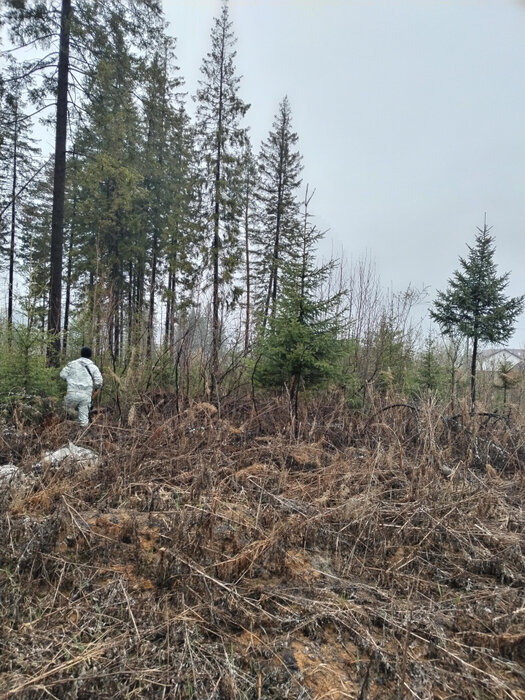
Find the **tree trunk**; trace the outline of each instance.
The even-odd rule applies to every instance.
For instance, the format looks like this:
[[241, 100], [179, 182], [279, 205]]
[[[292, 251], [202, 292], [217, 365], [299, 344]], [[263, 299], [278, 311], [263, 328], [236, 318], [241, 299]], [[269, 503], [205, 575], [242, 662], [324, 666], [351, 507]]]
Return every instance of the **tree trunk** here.
[[247, 186], [245, 205], [245, 257], [246, 279], [246, 303], [245, 326], [244, 351], [247, 354], [249, 347], [250, 334], [251, 292], [251, 280], [249, 240], [249, 184]]
[[478, 340], [477, 336], [474, 336], [473, 341], [473, 345], [471, 363], [471, 380], [470, 384], [471, 404], [471, 410], [472, 414], [475, 410], [476, 398], [476, 370], [477, 358]]
[[73, 239], [73, 231], [71, 227], [69, 242], [67, 267], [66, 286], [63, 331], [64, 331], [63, 342], [63, 350], [65, 354], [67, 351], [69, 324], [69, 316], [71, 300], [72, 274], [72, 261]]
[[59, 50], [57, 92], [57, 109], [55, 139], [55, 159], [53, 193], [52, 221], [51, 225], [50, 280], [48, 323], [48, 330], [52, 337], [52, 342], [48, 345], [47, 361], [50, 366], [58, 366], [60, 353], [62, 270], [64, 214], [66, 161], [68, 90], [69, 56], [71, 5], [71, 0], [62, 0], [61, 13], [60, 45]]
[[173, 283], [173, 278], [174, 276], [170, 268], [168, 273], [167, 292], [166, 309], [164, 346], [169, 353], [170, 360], [173, 360], [173, 334], [172, 330], [174, 327], [174, 306]]
[[455, 409], [456, 399], [456, 370], [455, 363], [453, 360], [451, 366], [450, 389], [451, 393], [450, 397], [451, 403], [451, 410], [453, 413]]
[[[76, 213], [77, 199], [76, 191], [73, 198], [70, 225], [67, 263], [66, 284], [64, 311], [63, 338], [63, 348], [64, 356], [67, 352], [68, 343], [69, 321], [71, 301], [72, 278], [73, 256], [74, 232], [74, 225]], [[73, 150], [73, 159], [75, 160], [76, 157], [75, 150]]]
[[211, 373], [211, 398], [215, 397], [217, 391], [219, 367], [219, 351], [220, 343], [219, 290], [220, 279], [219, 274], [220, 226], [221, 171], [222, 159], [222, 111], [223, 107], [222, 103], [223, 99], [222, 90], [222, 76], [221, 81], [219, 97], [219, 111], [217, 129], [217, 148], [215, 178], [214, 226], [212, 250], [213, 280], [212, 321]]
[[[274, 317], [276, 304], [278, 281], [280, 258], [280, 249], [281, 219], [282, 205], [283, 189], [282, 172], [279, 172], [279, 179], [277, 201], [276, 218], [274, 242], [273, 252], [268, 289], [263, 318], [263, 328], [265, 330], [269, 316]], [[282, 149], [281, 147], [280, 167], [282, 168]]]
[[155, 231], [153, 241], [152, 260], [151, 267], [150, 290], [147, 337], [146, 354], [147, 358], [150, 358], [153, 344], [154, 324], [155, 306], [155, 297], [157, 274], [157, 253], [159, 235], [157, 231]]
[[14, 115], [13, 163], [12, 190], [11, 213], [11, 225], [9, 255], [9, 270], [8, 293], [8, 310], [7, 314], [8, 332], [8, 346], [11, 347], [12, 335], [13, 304], [14, 288], [14, 272], [15, 250], [16, 216], [16, 199], [17, 177], [18, 135], [18, 104], [16, 101]]

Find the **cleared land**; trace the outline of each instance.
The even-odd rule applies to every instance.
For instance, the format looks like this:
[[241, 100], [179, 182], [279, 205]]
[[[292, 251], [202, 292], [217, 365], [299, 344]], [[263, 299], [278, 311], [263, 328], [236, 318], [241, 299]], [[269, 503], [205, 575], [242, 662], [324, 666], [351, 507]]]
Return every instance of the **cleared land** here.
[[[525, 698], [525, 443], [525, 428], [517, 418], [461, 414], [445, 420], [433, 405], [384, 407], [367, 419], [324, 401], [311, 404], [295, 438], [289, 433], [285, 406], [271, 401], [255, 415], [249, 406], [225, 406], [221, 419], [209, 404], [197, 404], [176, 417], [166, 405], [153, 410], [137, 407], [130, 425], [116, 425], [103, 415], [84, 433], [68, 422], [51, 421], [37, 429], [3, 426], [0, 443], [1, 463], [12, 462], [22, 468], [24, 476], [4, 484], [0, 491], [0, 617], [1, 621], [0, 698], [130, 699], [357, 699], [517, 700]], [[63, 447], [70, 441], [96, 451], [101, 462], [81, 469], [69, 462], [35, 475], [32, 468], [45, 451]]]

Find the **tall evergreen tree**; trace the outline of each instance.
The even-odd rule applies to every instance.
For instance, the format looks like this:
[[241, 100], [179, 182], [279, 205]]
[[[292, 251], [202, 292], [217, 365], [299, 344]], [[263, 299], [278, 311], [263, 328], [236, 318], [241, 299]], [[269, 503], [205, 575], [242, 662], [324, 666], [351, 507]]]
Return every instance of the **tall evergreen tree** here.
[[494, 240], [485, 221], [483, 228], [478, 227], [474, 246], [468, 246], [469, 253], [467, 258], [460, 257], [460, 270], [456, 270], [448, 282], [448, 287], [445, 292], [439, 291], [430, 314], [433, 320], [437, 322], [445, 335], [452, 335], [456, 332], [463, 336], [472, 340], [471, 375], [470, 391], [471, 411], [475, 411], [476, 395], [476, 376], [478, 349], [480, 343], [488, 342], [500, 344], [506, 342], [512, 335], [515, 319], [523, 309], [525, 304], [525, 296], [507, 298], [504, 293], [509, 281], [509, 273], [498, 276], [494, 257], [495, 249]]
[[29, 184], [21, 211], [20, 221], [21, 241], [19, 253], [21, 264], [19, 269], [27, 294], [24, 304], [29, 323], [43, 333], [47, 327], [47, 320], [49, 304], [49, 257], [53, 188], [53, 163], [51, 158], [46, 165]]
[[223, 0], [221, 13], [214, 21], [211, 33], [211, 50], [204, 59], [201, 70], [202, 78], [196, 95], [197, 107], [197, 132], [200, 141], [199, 145], [204, 161], [205, 194], [211, 238], [210, 253], [212, 273], [212, 310], [211, 367], [211, 393], [215, 395], [219, 378], [219, 353], [222, 335], [220, 318], [221, 294], [232, 280], [234, 271], [238, 266], [241, 254], [239, 235], [239, 210], [238, 191], [240, 154], [245, 138], [245, 130], [239, 125], [249, 106], [241, 100], [238, 94], [240, 80], [235, 71], [235, 40], [227, 1]]
[[262, 145], [258, 160], [260, 183], [259, 195], [261, 206], [261, 227], [257, 242], [257, 276], [259, 283], [259, 304], [263, 328], [267, 323], [268, 317], [275, 314], [276, 303], [282, 266], [293, 257], [296, 248], [299, 228], [299, 212], [298, 189], [301, 183], [302, 157], [296, 149], [299, 136], [292, 130], [290, 105], [286, 96], [281, 103], [272, 128], [267, 139]]
[[140, 204], [144, 196], [139, 164], [140, 146], [140, 129], [138, 111], [133, 96], [136, 86], [135, 72], [136, 61], [128, 49], [119, 14], [110, 18], [105, 39], [99, 46], [96, 67], [89, 79], [89, 100], [85, 105], [84, 127], [80, 130], [75, 145], [81, 165], [76, 173], [78, 189], [76, 211], [82, 222], [83, 233], [77, 244], [81, 258], [85, 262], [90, 281], [87, 289], [91, 291], [92, 331], [101, 326], [101, 301], [107, 303], [107, 341], [114, 363], [120, 358], [125, 336], [140, 317], [143, 308], [147, 245], [146, 231], [140, 216]]
[[340, 303], [343, 292], [322, 297], [321, 290], [334, 265], [334, 261], [320, 267], [316, 262], [317, 244], [323, 236], [309, 221], [308, 206], [311, 198], [307, 190], [304, 201], [303, 224], [297, 236], [298, 256], [283, 267], [282, 288], [276, 307], [275, 314], [268, 319], [268, 328], [260, 334], [259, 357], [255, 371], [256, 380], [264, 387], [285, 387], [289, 393], [292, 416], [297, 420], [299, 407], [299, 394], [303, 390], [324, 386], [338, 374], [342, 347], [339, 337], [343, 329], [342, 317], [344, 313]]
[[[9, 26], [12, 40], [20, 47], [29, 46], [42, 50], [43, 54], [25, 63], [19, 79], [24, 80], [30, 75], [41, 73], [43, 77], [39, 90], [34, 90], [33, 95], [40, 98], [51, 93], [55, 95], [56, 101], [53, 196], [50, 250], [50, 288], [48, 322], [48, 329], [54, 336], [48, 355], [50, 364], [58, 364], [60, 347], [65, 194], [66, 186], [66, 154], [69, 96], [81, 84], [89, 66], [89, 55], [96, 51], [96, 42], [91, 41], [90, 30], [98, 25], [98, 20], [109, 11], [120, 16], [128, 32], [133, 26], [136, 37], [145, 29], [143, 12], [157, 14], [160, 10], [157, 0], [144, 0], [128, 5], [120, 0], [107, 0], [103, 4], [97, 0], [56, 0], [44, 3], [39, 0], [6, 0], [5, 11], [0, 18]], [[58, 51], [48, 51], [57, 39]]]
[[201, 223], [202, 212], [200, 191], [201, 179], [195, 149], [195, 133], [185, 109], [181, 106], [178, 111], [177, 118], [169, 132], [166, 148], [168, 162], [165, 175], [171, 189], [171, 200], [162, 234], [161, 246], [166, 267], [166, 276], [163, 285], [163, 296], [166, 306], [164, 334], [164, 345], [173, 361], [174, 358], [177, 322], [185, 316], [188, 309], [194, 302], [202, 265], [203, 227]]
[[0, 200], [0, 213], [2, 234], [7, 238], [5, 242], [8, 271], [8, 288], [7, 311], [8, 337], [10, 343], [14, 306], [14, 288], [16, 253], [17, 242], [19, 238], [19, 221], [21, 214], [20, 210], [27, 198], [30, 184], [40, 167], [40, 161], [37, 160], [39, 152], [35, 145], [34, 139], [29, 135], [31, 124], [24, 111], [20, 84], [12, 83], [13, 91], [6, 91], [0, 98], [0, 127], [3, 137], [0, 146], [0, 166], [2, 173], [2, 196]]
[[58, 56], [41, 59], [26, 69], [31, 73], [57, 66], [57, 75], [54, 87], [56, 91], [55, 146], [55, 160], [50, 251], [50, 283], [48, 329], [54, 336], [53, 342], [49, 347], [49, 362], [58, 366], [60, 346], [63, 229], [64, 221], [65, 180], [68, 100], [70, 44], [72, 11], [71, 0], [61, 0], [59, 7], [49, 7], [39, 2], [28, 2], [20, 3], [13, 0], [9, 0], [7, 18], [14, 36], [24, 43], [30, 43], [36, 46], [48, 47], [51, 42], [50, 38], [55, 32], [56, 21], [53, 15], [58, 10], [59, 23]]
[[145, 131], [143, 153], [140, 166], [144, 179], [143, 184], [145, 192], [144, 207], [145, 212], [144, 226], [148, 234], [149, 266], [149, 297], [147, 317], [146, 349], [148, 356], [152, 349], [155, 313], [161, 281], [161, 265], [165, 245], [171, 228], [183, 213], [179, 210], [184, 198], [178, 196], [177, 189], [183, 190], [180, 154], [180, 133], [186, 123], [181, 97], [176, 91], [182, 85], [174, 69], [174, 41], [161, 34], [151, 58], [145, 67], [142, 117]]

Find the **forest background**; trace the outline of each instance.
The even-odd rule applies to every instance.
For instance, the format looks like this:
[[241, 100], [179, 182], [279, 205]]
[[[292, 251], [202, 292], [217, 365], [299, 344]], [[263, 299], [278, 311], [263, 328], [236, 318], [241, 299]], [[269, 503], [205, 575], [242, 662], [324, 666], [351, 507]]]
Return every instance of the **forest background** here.
[[[458, 244], [459, 261], [432, 301], [431, 314], [444, 336], [429, 333], [418, 312], [427, 291], [413, 286], [397, 292], [381, 280], [371, 256], [322, 260], [325, 230], [314, 179], [306, 170], [291, 101], [283, 94], [261, 144], [250, 143], [251, 108], [243, 98], [230, 3], [218, 5], [197, 87], [188, 95], [159, 3], [155, 0], [4, 0], [0, 17], [9, 44], [2, 53], [0, 146], [2, 258], [7, 277], [0, 354], [0, 700], [41, 698], [273, 700], [311, 698], [525, 700], [524, 399], [523, 358], [519, 351], [487, 356], [487, 348], [509, 340], [525, 301], [496, 266], [497, 243], [483, 214]], [[58, 407], [64, 388], [57, 370], [87, 343], [106, 380], [89, 427], [65, 419]], [[41, 152], [35, 138], [45, 128], [55, 137], [52, 153]]]
[[[427, 291], [410, 286], [399, 293], [383, 285], [368, 254], [350, 263], [340, 260], [319, 261], [318, 246], [326, 233], [315, 224], [315, 183], [303, 182], [303, 160], [288, 98], [284, 95], [261, 146], [249, 142], [249, 106], [243, 99], [235, 49], [236, 39], [227, 2], [212, 25], [209, 53], [202, 60], [200, 85], [190, 101], [176, 63], [176, 47], [157, 2], [117, 3], [6, 3], [2, 21], [13, 45], [32, 49], [30, 59], [9, 48], [3, 55], [2, 108], [2, 213], [3, 255], [9, 278], [2, 353], [2, 402], [8, 407], [23, 397], [59, 396], [63, 389], [57, 381], [55, 368], [83, 344], [90, 344], [108, 379], [102, 400], [125, 415], [141, 393], [168, 392], [178, 408], [192, 397], [204, 395], [219, 405], [224, 397], [277, 389], [289, 397], [292, 414], [297, 415], [299, 393], [328, 388], [351, 407], [364, 408], [383, 396], [416, 400], [429, 391], [452, 403], [469, 392], [471, 351], [466, 334], [450, 334], [443, 340], [424, 329], [415, 312]], [[481, 400], [494, 410], [523, 401], [523, 364], [510, 365], [506, 359], [481, 375]], [[38, 149], [33, 130], [41, 117], [62, 141], [62, 171]], [[67, 35], [68, 49], [60, 87], [59, 45]], [[15, 279], [23, 279], [20, 294], [15, 294]], [[63, 212], [56, 192], [63, 187]]]

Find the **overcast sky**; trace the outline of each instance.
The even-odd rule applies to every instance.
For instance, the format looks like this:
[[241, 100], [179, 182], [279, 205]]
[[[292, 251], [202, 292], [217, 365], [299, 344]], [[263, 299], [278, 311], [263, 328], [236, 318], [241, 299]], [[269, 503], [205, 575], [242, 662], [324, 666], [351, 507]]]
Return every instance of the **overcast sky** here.
[[[511, 273], [508, 295], [525, 294], [525, 3], [518, 0], [230, 0], [230, 10], [237, 41], [237, 73], [242, 76], [240, 94], [251, 106], [246, 119], [255, 151], [267, 136], [281, 100], [287, 94], [304, 161], [303, 183], [317, 190], [311, 206], [320, 227], [329, 230], [324, 248], [354, 259], [369, 255], [384, 286], [401, 292], [410, 285], [429, 288], [429, 302], [457, 268], [459, 256], [466, 256], [485, 214], [495, 236], [498, 271]], [[177, 59], [188, 94], [194, 95], [204, 55], [211, 49], [210, 34], [213, 19], [220, 12], [220, 0], [163, 0], [170, 33], [177, 38]], [[521, 315], [510, 346], [525, 347], [525, 316]]]

